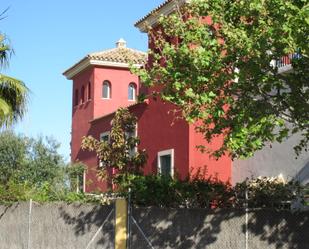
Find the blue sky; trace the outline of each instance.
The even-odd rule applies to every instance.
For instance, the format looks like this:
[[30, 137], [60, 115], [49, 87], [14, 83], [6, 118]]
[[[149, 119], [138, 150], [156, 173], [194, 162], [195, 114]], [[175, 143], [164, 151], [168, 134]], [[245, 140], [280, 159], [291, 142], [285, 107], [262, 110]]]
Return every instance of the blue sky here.
[[69, 160], [70, 149], [71, 111], [71, 91], [72, 83], [61, 74], [67, 69], [88, 53], [114, 47], [115, 42], [122, 37], [127, 41], [129, 47], [147, 51], [147, 37], [136, 29], [133, 24], [151, 10], [160, 4], [163, 0], [104, 1], [100, 0], [84, 1], [65, 1], [55, 0], [51, 1], [29, 0], [1, 0], [0, 12], [10, 6], [5, 19], [0, 21], [0, 31], [8, 36], [15, 51], [15, 55], [11, 58], [10, 67], [3, 72], [24, 81], [31, 91], [30, 100], [26, 117], [14, 127], [16, 131], [31, 136], [45, 135], [52, 136], [61, 143], [60, 152]]

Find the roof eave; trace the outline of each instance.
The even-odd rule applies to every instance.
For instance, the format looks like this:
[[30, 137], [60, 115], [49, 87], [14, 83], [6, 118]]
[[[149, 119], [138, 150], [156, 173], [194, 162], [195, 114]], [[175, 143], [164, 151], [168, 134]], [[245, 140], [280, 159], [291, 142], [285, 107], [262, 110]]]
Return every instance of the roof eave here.
[[187, 3], [188, 3], [192, 0], [171, 0], [173, 1], [168, 1], [157, 9], [156, 9], [152, 11], [144, 17], [135, 23], [135, 27], [137, 27], [141, 32], [146, 33], [147, 33], [148, 29], [148, 27], [154, 27], [158, 22], [159, 17], [162, 15], [168, 15], [172, 13], [175, 9], [178, 3], [180, 5]]
[[[87, 68], [92, 65], [97, 66], [115, 67], [118, 68], [130, 68], [130, 64], [128, 63], [114, 62], [98, 60], [86, 57], [83, 59], [78, 63], [64, 72], [63, 74], [66, 78], [70, 80], [76, 75]], [[133, 64], [134, 67], [141, 67], [144, 65], [142, 64]]]

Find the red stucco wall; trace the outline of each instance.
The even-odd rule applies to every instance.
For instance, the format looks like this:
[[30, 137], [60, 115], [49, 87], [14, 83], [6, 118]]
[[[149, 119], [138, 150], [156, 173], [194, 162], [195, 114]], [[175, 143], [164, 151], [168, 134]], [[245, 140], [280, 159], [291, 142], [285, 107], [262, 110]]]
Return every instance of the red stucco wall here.
[[[73, 103], [72, 110], [72, 126], [71, 137], [72, 135], [71, 142], [71, 158], [73, 162], [79, 159], [81, 151], [80, 152], [81, 137], [85, 135], [88, 131], [90, 127], [89, 120], [93, 119], [93, 97], [88, 101], [86, 95], [85, 100], [87, 102], [81, 103], [80, 98], [81, 94], [80, 93], [83, 85], [87, 90], [87, 86], [89, 82], [93, 85], [93, 68], [89, 68], [73, 78], [73, 82], [72, 95], [73, 96], [72, 103]], [[74, 106], [75, 100], [75, 90], [78, 89], [79, 93], [79, 104], [76, 106]], [[92, 91], [91, 96], [93, 96], [93, 87], [91, 87]]]
[[[134, 82], [137, 86], [137, 91], [139, 88], [139, 82], [138, 77], [130, 73], [129, 69], [100, 67], [96, 67], [94, 70], [94, 118], [100, 117], [100, 116], [108, 114], [115, 111], [120, 107], [128, 106], [136, 102], [134, 101], [128, 101], [128, 87], [131, 82]], [[110, 81], [111, 85], [111, 99], [102, 99], [102, 85], [104, 80]]]
[[221, 146], [223, 139], [222, 137], [218, 137], [214, 139], [210, 144], [205, 141], [203, 134], [195, 132], [195, 125], [191, 124], [190, 127], [190, 148], [189, 152], [190, 158], [190, 171], [192, 178], [198, 171], [206, 178], [213, 177], [217, 178], [222, 181], [229, 181], [230, 183], [231, 177], [231, 170], [232, 164], [231, 159], [227, 156], [223, 156], [218, 160], [210, 156], [210, 154], [205, 152], [203, 153], [196, 147], [202, 145], [207, 149], [213, 150], [217, 149]]
[[174, 155], [175, 175], [183, 179], [188, 176], [189, 164], [189, 126], [183, 119], [177, 119], [171, 111], [176, 108], [172, 104], [161, 102], [163, 101], [150, 99], [149, 104], [144, 110], [139, 113], [135, 111], [139, 118], [138, 121], [138, 135], [141, 141], [139, 148], [143, 149], [145, 148], [148, 154], [148, 161], [144, 170], [145, 174], [157, 173], [157, 152], [167, 150], [174, 149]]
[[[72, 128], [71, 151], [71, 158], [72, 162], [80, 161], [87, 164], [88, 168], [86, 178], [86, 191], [96, 191], [96, 189], [106, 189], [107, 187], [106, 182], [103, 183], [97, 180], [96, 171], [98, 165], [98, 161], [94, 153], [85, 152], [80, 149], [82, 137], [86, 135], [92, 135], [99, 139], [99, 135], [105, 128], [101, 126], [99, 130], [92, 127], [89, 122], [95, 118], [108, 114], [116, 110], [120, 107], [131, 105], [135, 103], [135, 101], [128, 101], [128, 86], [132, 81], [137, 85], [137, 95], [138, 93], [139, 84], [138, 77], [130, 73], [129, 69], [105, 67], [91, 67], [81, 72], [73, 78], [72, 101], [73, 105], [72, 114]], [[102, 99], [102, 85], [104, 80], [110, 81], [111, 85], [111, 99]], [[75, 99], [75, 91], [77, 88], [79, 92], [79, 105], [74, 107]], [[85, 89], [85, 102], [81, 104], [81, 91], [83, 85]], [[89, 81], [91, 84], [91, 100], [87, 100], [88, 93], [87, 91]], [[109, 126], [106, 130], [110, 130]]]
[[[175, 108], [172, 104], [164, 103], [159, 100], [157, 101], [150, 99], [149, 104], [145, 103], [136, 105], [129, 108], [132, 113], [138, 118], [137, 129], [137, 134], [141, 141], [140, 145], [137, 147], [142, 150], [146, 149], [148, 156], [148, 161], [144, 168], [144, 173], [147, 174], [157, 173], [157, 152], [174, 148], [174, 155], [175, 175], [178, 177], [183, 179], [187, 177], [189, 172], [189, 150], [188, 146], [189, 132], [189, 126], [184, 120], [180, 120], [174, 117], [173, 113], [168, 113]], [[88, 184], [86, 190], [89, 192], [94, 191], [98, 187], [105, 191], [110, 186], [105, 182], [98, 182], [96, 175], [93, 172], [97, 169], [98, 161], [94, 153], [83, 154], [83, 161], [87, 162], [89, 169], [87, 173]], [[99, 139], [101, 133], [109, 131], [111, 127], [110, 124], [114, 115], [110, 115], [91, 122], [91, 126], [89, 133], [95, 138]]]

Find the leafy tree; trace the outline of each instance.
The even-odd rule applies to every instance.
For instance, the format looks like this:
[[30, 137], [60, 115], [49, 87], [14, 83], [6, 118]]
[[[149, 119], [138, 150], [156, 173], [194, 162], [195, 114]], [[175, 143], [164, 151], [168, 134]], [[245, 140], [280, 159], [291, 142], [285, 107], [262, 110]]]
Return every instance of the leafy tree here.
[[21, 177], [32, 183], [40, 185], [46, 182], [54, 184], [63, 184], [63, 179], [65, 167], [63, 156], [59, 154], [58, 150], [61, 144], [51, 137], [43, 137], [41, 136], [35, 139], [33, 138], [25, 138], [27, 144], [26, 159], [24, 167], [25, 167]]
[[[209, 142], [214, 138], [223, 135], [224, 140], [220, 149], [210, 152], [217, 157], [227, 153], [233, 158], [243, 158], [252, 156], [255, 152], [267, 144], [276, 141], [281, 142], [292, 134], [297, 133], [301, 134], [302, 139], [295, 149], [297, 153], [307, 149], [309, 138], [309, 8], [307, 0], [254, 0], [250, 1], [192, 0], [190, 4], [180, 7], [172, 14], [166, 17], [160, 17], [159, 29], [149, 29], [149, 35], [156, 46], [150, 54], [150, 64], [145, 69], [133, 70], [140, 75], [143, 82], [148, 86], [163, 89], [159, 93], [162, 99], [176, 104], [188, 121], [197, 123], [196, 130], [204, 135], [205, 139]], [[289, 54], [294, 68], [292, 73], [280, 74], [276, 63]]]
[[136, 117], [131, 114], [127, 108], [121, 108], [116, 111], [112, 124], [109, 140], [107, 141], [99, 141], [91, 136], [84, 137], [82, 143], [82, 149], [96, 152], [97, 155], [100, 160], [103, 167], [99, 169], [98, 175], [102, 178], [105, 179], [112, 170], [117, 172], [111, 177], [116, 180], [128, 174], [141, 174], [141, 168], [145, 163], [147, 159], [147, 155], [146, 152], [141, 150], [135, 151], [135, 149], [139, 142], [139, 138], [134, 135], [137, 120]]
[[0, 180], [0, 184], [6, 185], [12, 177], [20, 174], [20, 172], [24, 170], [24, 163], [26, 159], [26, 144], [24, 140], [19, 136], [14, 135], [12, 132], [7, 131], [0, 134], [0, 173], [1, 171]]
[[[24, 116], [26, 110], [26, 106], [28, 95], [29, 90], [28, 89], [23, 82], [19, 80], [5, 75], [1, 73], [0, 74], [0, 126], [6, 126], [10, 125], [18, 120]], [[0, 72], [3, 68], [8, 65], [9, 58], [13, 51], [8, 42], [8, 41], [4, 35], [0, 33]]]
[[18, 183], [23, 182], [27, 182], [33, 185], [41, 186], [46, 183], [49, 183], [55, 185], [64, 185], [64, 174], [65, 164], [62, 156], [57, 151], [59, 144], [53, 139], [40, 137], [36, 139], [27, 137], [20, 135], [15, 135], [13, 132], [8, 131], [0, 133], [0, 170], [1, 174], [0, 179], [0, 184], [5, 185], [11, 180]]
[[76, 162], [76, 163], [71, 164], [66, 168], [66, 172], [68, 176], [70, 184], [70, 187], [71, 191], [75, 191], [78, 193], [82, 191], [83, 187], [82, 188], [83, 182], [83, 178], [84, 172], [86, 169], [86, 165], [80, 162]]

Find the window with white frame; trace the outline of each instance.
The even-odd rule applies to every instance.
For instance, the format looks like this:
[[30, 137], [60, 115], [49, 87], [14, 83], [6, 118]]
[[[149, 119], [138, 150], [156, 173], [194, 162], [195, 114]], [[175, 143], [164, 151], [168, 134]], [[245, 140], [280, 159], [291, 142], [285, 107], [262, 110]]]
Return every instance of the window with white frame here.
[[[109, 142], [110, 140], [110, 132], [108, 131], [106, 132], [104, 132], [100, 134], [100, 141]], [[99, 162], [99, 167], [104, 167], [105, 165], [106, 164], [102, 161]]]
[[[135, 127], [131, 132], [126, 132], [125, 135], [126, 139], [133, 138], [137, 137], [137, 123]], [[137, 151], [137, 146], [133, 147], [135, 148], [131, 148], [129, 152], [130, 156], [134, 156]]]
[[105, 99], [110, 99], [111, 97], [111, 83], [109, 81], [105, 80], [103, 83], [102, 88], [102, 98]]
[[158, 173], [164, 176], [169, 176], [173, 177], [174, 175], [174, 149], [168, 149], [170, 150], [166, 150], [158, 152], [157, 159]]
[[84, 192], [85, 194], [86, 186], [86, 171], [85, 169], [82, 175], [78, 175], [76, 181], [77, 181], [76, 186], [76, 191], [77, 193]]
[[131, 82], [128, 87], [128, 100], [135, 101], [136, 99], [136, 84], [133, 82]]

